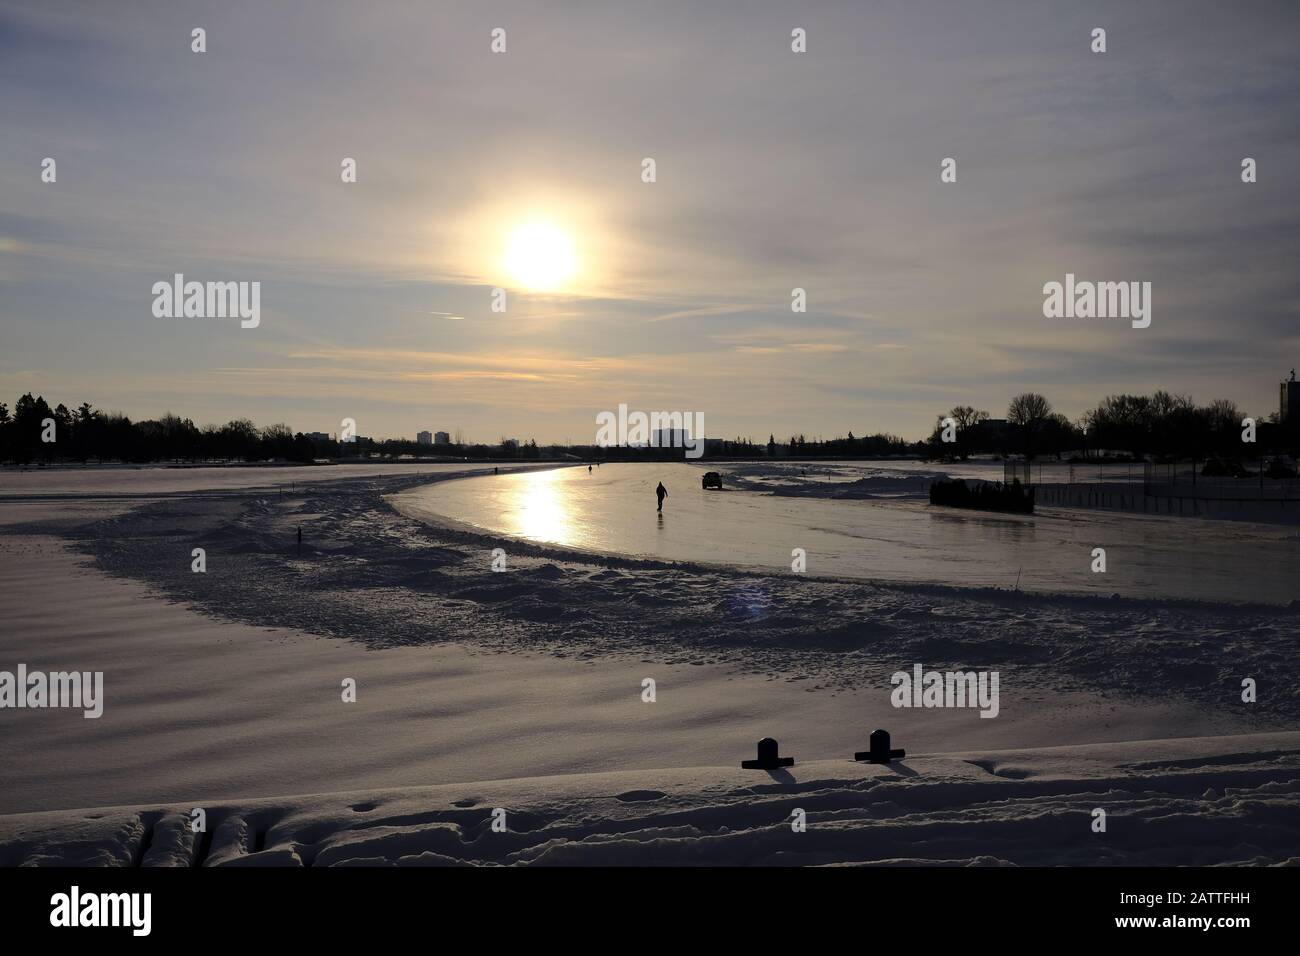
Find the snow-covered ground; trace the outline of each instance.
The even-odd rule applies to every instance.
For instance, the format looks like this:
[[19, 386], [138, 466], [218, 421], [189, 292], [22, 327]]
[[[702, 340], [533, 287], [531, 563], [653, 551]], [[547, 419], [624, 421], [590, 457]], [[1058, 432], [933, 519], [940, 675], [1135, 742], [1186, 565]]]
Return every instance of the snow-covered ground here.
[[[0, 865], [146, 866], [549, 865], [1094, 865], [1300, 865], [1300, 732], [1040, 749], [916, 755], [886, 766], [831, 759], [765, 772], [729, 766], [529, 778], [394, 790], [372, 790], [267, 799], [147, 805], [0, 817]], [[196, 805], [206, 814], [206, 831], [196, 834], [190, 826]]]
[[386, 475], [439, 474], [473, 471], [491, 473], [493, 467], [460, 463], [369, 462], [352, 464], [309, 466], [150, 466], [114, 465], [79, 467], [43, 467], [38, 465], [0, 468], [0, 500], [21, 500], [25, 498], [127, 496], [135, 498], [262, 488], [278, 492], [305, 482]]
[[902, 460], [879, 462], [810, 462], [778, 460], [711, 464], [698, 466], [724, 474], [727, 487], [785, 496], [843, 499], [898, 498], [927, 499], [929, 484], [936, 479], [961, 478], [970, 481], [1002, 481], [1003, 463], [983, 460], [942, 464]]
[[[1, 711], [0, 863], [161, 859], [183, 834], [167, 808], [210, 808], [213, 840], [178, 858], [215, 862], [270, 849], [258, 862], [402, 859], [525, 862], [682, 860], [830, 862], [843, 842], [842, 860], [1081, 861], [1110, 862], [1283, 860], [1295, 855], [1286, 826], [1265, 851], [1254, 850], [1269, 821], [1297, 812], [1293, 744], [1267, 735], [1300, 722], [1300, 691], [1294, 678], [1294, 610], [832, 579], [593, 553], [413, 520], [388, 504], [430, 481], [426, 475], [366, 478], [147, 501], [29, 500], [0, 504], [0, 667], [104, 670], [107, 701], [102, 719], [49, 710]], [[996, 720], [967, 709], [893, 709], [890, 674], [920, 662], [926, 668], [1000, 671], [1002, 704]], [[1113, 793], [1121, 815], [1145, 821], [1139, 843], [1086, 842], [1090, 810]], [[844, 762], [875, 726], [888, 727], [910, 758], [890, 771]], [[766, 734], [799, 760], [789, 778], [729, 770]], [[813, 799], [807, 844], [779, 845], [788, 800]], [[1206, 763], [1201, 739], [1121, 752], [1091, 744], [1239, 734]], [[506, 843], [481, 843], [483, 819], [500, 805], [515, 823]], [[848, 831], [885, 825], [893, 816], [911, 817], [896, 842], [860, 840]], [[1167, 818], [1196, 839], [1160, 857], [1155, 845]], [[340, 701], [343, 677], [358, 680], [357, 703]], [[1241, 701], [1242, 677], [1258, 680], [1258, 702]], [[207, 572], [191, 571], [192, 548], [206, 548]], [[443, 492], [496, 480], [438, 481]], [[641, 700], [644, 678], [658, 682], [656, 703]], [[1055, 755], [1005, 756], [1060, 743]], [[506, 571], [491, 571], [494, 549], [505, 549]]]

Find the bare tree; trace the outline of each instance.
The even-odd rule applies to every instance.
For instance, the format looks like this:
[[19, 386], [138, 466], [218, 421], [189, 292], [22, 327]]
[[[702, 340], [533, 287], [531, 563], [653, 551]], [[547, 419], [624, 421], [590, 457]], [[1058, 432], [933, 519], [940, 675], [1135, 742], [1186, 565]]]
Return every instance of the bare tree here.
[[1007, 419], [1010, 424], [1023, 427], [1036, 427], [1049, 418], [1052, 413], [1052, 407], [1049, 401], [1043, 396], [1037, 393], [1023, 393], [1013, 398], [1008, 408]]
[[1024, 441], [1025, 456], [1033, 458], [1037, 438], [1052, 416], [1052, 408], [1050, 402], [1043, 396], [1037, 393], [1023, 393], [1013, 398], [1009, 406], [1007, 416], [1008, 423], [1020, 431]]

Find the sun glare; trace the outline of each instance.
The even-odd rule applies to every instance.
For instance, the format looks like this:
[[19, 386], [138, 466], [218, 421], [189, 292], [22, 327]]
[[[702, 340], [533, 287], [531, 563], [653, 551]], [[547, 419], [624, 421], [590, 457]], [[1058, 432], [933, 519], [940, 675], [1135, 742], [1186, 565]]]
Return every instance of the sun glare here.
[[546, 222], [533, 222], [521, 226], [514, 231], [507, 246], [504, 261], [505, 268], [514, 279], [529, 288], [537, 290], [550, 290], [562, 285], [575, 272], [576, 262], [571, 241], [563, 231]]

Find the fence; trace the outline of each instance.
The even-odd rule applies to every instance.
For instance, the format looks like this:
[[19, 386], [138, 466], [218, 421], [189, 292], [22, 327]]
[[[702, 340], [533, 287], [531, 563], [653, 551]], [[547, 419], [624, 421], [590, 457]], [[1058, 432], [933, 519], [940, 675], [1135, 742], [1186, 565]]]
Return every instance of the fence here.
[[1017, 480], [1036, 489], [1038, 504], [1077, 507], [1094, 507], [1168, 514], [1204, 515], [1225, 511], [1249, 511], [1292, 508], [1300, 512], [1300, 479], [1268, 459], [1258, 459], [1244, 466], [1196, 461], [1169, 463], [1074, 463], [1011, 461], [1004, 462], [1004, 482]]
[[1144, 463], [1078, 463], [1008, 460], [1004, 463], [1004, 484], [1017, 479], [1021, 484], [1038, 486], [1047, 485], [1108, 484], [1143, 485], [1145, 481]]
[[1206, 475], [1204, 463], [1147, 464], [1145, 468], [1144, 488], [1146, 494], [1205, 500], [1235, 501], [1300, 502], [1300, 478], [1285, 475], [1279, 470], [1270, 471], [1270, 461], [1261, 459], [1251, 463], [1250, 467], [1234, 468], [1234, 473]]

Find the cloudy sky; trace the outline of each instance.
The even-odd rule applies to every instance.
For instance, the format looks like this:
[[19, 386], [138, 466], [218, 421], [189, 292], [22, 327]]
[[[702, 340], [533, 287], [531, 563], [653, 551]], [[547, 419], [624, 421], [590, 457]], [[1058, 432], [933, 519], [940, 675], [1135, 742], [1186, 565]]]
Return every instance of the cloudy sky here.
[[[1039, 389], [1072, 418], [1110, 392], [1170, 389], [1202, 400], [1229, 396], [1257, 415], [1275, 410], [1278, 380], [1300, 360], [1300, 187], [1297, 178], [1300, 7], [1290, 2], [755, 2], [388, 2], [6, 2], [0, 3], [0, 401], [28, 391], [150, 418], [169, 410], [203, 423], [241, 417], [333, 433], [350, 416], [365, 436], [413, 436], [416, 429], [461, 429], [472, 439], [593, 440], [596, 412], [617, 407], [702, 411], [711, 437], [891, 432], [922, 438], [939, 411], [969, 403], [1001, 415], [1014, 391]], [[178, 272], [193, 280], [261, 281], [262, 325], [153, 317], [151, 285]], [[1044, 318], [1042, 285], [1070, 272], [1082, 279], [1153, 283], [1153, 324]], [[566, 233], [577, 265], [571, 278], [549, 293], [519, 288], [501, 262], [514, 229], [541, 219]], [[1258, 183], [1241, 183], [1242, 157], [1258, 160]], [[1107, 29], [1107, 53], [1090, 52], [1092, 28]], [[490, 310], [493, 287], [507, 287], [507, 313]], [[957, 182], [939, 182], [943, 158], [957, 159]], [[342, 158], [357, 159], [358, 182], [341, 182]], [[190, 52], [193, 27], [207, 30], [207, 53]], [[808, 312], [791, 312], [792, 288], [807, 290]], [[790, 51], [793, 28], [807, 30], [807, 53]], [[43, 158], [57, 160], [57, 183], [41, 182]], [[506, 29], [506, 53], [489, 50], [494, 27]], [[657, 182], [641, 181], [643, 158], [656, 159]]]

